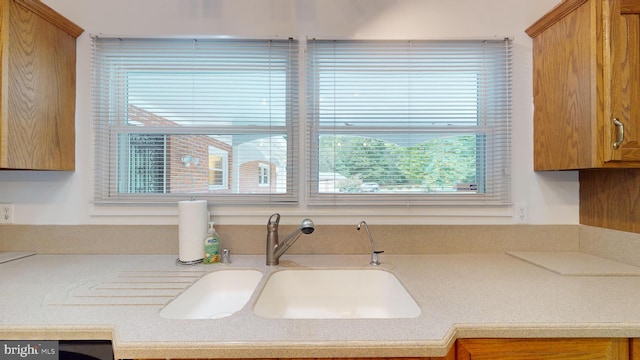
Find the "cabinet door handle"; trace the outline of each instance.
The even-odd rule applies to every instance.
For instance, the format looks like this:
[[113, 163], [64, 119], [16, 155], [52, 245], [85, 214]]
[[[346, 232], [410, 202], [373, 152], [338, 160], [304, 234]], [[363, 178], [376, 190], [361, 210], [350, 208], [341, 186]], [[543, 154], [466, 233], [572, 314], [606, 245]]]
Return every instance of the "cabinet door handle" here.
[[617, 118], [613, 118], [613, 122], [617, 129], [617, 139], [613, 146], [613, 147], [616, 151], [624, 140], [624, 126], [622, 122]]

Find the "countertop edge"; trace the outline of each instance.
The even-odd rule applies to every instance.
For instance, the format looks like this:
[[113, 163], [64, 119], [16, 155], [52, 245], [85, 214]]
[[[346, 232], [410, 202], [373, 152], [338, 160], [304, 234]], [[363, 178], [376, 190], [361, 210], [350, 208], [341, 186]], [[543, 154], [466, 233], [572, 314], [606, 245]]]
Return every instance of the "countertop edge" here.
[[222, 343], [200, 342], [120, 342], [117, 335], [117, 329], [110, 327], [72, 326], [35, 326], [13, 327], [0, 326], [0, 337], [4, 340], [113, 340], [115, 358], [286, 358], [359, 357], [445, 357], [457, 339], [472, 338], [633, 338], [640, 337], [640, 325], [635, 323], [532, 324], [528, 323], [514, 323], [512, 324], [453, 324], [444, 339], [436, 341], [431, 340], [399, 342], [340, 341], [296, 342], [283, 341]]
[[183, 358], [187, 357], [194, 358], [286, 358], [361, 357], [445, 357], [458, 339], [471, 338], [629, 338], [640, 337], [639, 324], [601, 323], [567, 324], [544, 324], [515, 323], [511, 324], [454, 324], [444, 338], [438, 341], [386, 342], [366, 342], [354, 341], [288, 342], [284, 341], [276, 342], [271, 341], [262, 343], [219, 343], [215, 344], [194, 342], [190, 343], [136, 343], [128, 342], [122, 345], [114, 339], [114, 351], [117, 358], [155, 358], [162, 357]]
[[75, 340], [79, 339], [86, 340], [114, 340], [114, 328], [110, 326], [87, 326], [83, 325], [63, 326], [49, 326], [41, 325], [19, 326], [8, 326], [0, 324], [0, 338], [4, 340]]
[[221, 344], [214, 345], [195, 343], [147, 343], [133, 344], [129, 343], [124, 346], [114, 345], [114, 351], [116, 358], [324, 358], [328, 357], [337, 358], [404, 357], [420, 357], [445, 356], [453, 343], [442, 342], [408, 343], [395, 343], [391, 344], [382, 342], [374, 343], [347, 342], [298, 343], [294, 345], [286, 343], [267, 342], [269, 343]]

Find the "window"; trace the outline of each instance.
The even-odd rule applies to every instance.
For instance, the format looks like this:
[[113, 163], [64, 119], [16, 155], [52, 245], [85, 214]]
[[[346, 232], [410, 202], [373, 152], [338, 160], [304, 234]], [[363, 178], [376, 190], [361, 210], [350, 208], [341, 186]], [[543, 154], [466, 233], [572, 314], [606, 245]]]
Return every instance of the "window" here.
[[[298, 45], [296, 40], [182, 39], [146, 39], [93, 37], [93, 102], [96, 155], [96, 202], [131, 200], [136, 202], [165, 201], [192, 196], [215, 197], [217, 203], [260, 203], [297, 201], [298, 113]], [[259, 162], [270, 164], [279, 170], [277, 186], [267, 186], [257, 192], [245, 184], [249, 181], [256, 183], [256, 174], [243, 171], [246, 166]], [[269, 181], [268, 176], [261, 181]]]
[[310, 202], [314, 204], [351, 204], [375, 202], [389, 204], [507, 204], [509, 200], [511, 57], [510, 40], [495, 41], [352, 41], [308, 40], [306, 99], [308, 128], [307, 132], [310, 194]]
[[[481, 41], [387, 41], [309, 40], [305, 42], [306, 79], [298, 78], [298, 42], [294, 40], [185, 39], [147, 39], [94, 37], [93, 103], [96, 152], [96, 203], [116, 201], [168, 201], [193, 196], [214, 199], [217, 204], [258, 204], [304, 202], [303, 205], [494, 205], [506, 205], [510, 201], [511, 40]], [[298, 82], [304, 83], [306, 122], [299, 123]], [[306, 183], [302, 186], [298, 169], [304, 172]]]
[[210, 190], [228, 190], [228, 152], [227, 152], [210, 145], [208, 155], [209, 177], [208, 185]]
[[269, 164], [259, 163], [258, 169], [259, 173], [258, 178], [258, 185], [261, 186], [269, 186], [270, 184], [270, 168]]

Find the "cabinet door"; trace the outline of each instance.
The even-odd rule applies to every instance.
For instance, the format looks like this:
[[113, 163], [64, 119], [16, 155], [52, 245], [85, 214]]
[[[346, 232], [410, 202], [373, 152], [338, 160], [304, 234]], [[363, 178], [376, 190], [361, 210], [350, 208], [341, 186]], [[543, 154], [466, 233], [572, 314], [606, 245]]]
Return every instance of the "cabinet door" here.
[[635, 338], [630, 340], [630, 355], [629, 359], [632, 360], [640, 360], [640, 339]]
[[[612, 0], [610, 10], [612, 14], [611, 21], [611, 62], [612, 66], [610, 94], [611, 104], [611, 113], [608, 119], [604, 118], [605, 137], [604, 141], [605, 151], [605, 161], [640, 161], [640, 0]], [[632, 168], [638, 166], [631, 163]]]
[[591, 168], [598, 165], [595, 133], [597, 118], [595, 111], [597, 106], [596, 97], [596, 56], [595, 50], [599, 38], [593, 35], [601, 33], [601, 23], [592, 21], [595, 15], [595, 1], [568, 0], [561, 3], [525, 31], [532, 37], [533, 69], [534, 133], [534, 170], [558, 170]]
[[623, 360], [629, 359], [629, 339], [460, 339], [457, 343], [457, 360], [464, 360], [581, 360], [614, 360]]
[[11, 1], [3, 0], [0, 4], [0, 13], [2, 13], [2, 67], [0, 96], [2, 100], [0, 124], [0, 168], [30, 170], [75, 170], [75, 104], [76, 82], [76, 39], [83, 30], [39, 1], [15, 0]]

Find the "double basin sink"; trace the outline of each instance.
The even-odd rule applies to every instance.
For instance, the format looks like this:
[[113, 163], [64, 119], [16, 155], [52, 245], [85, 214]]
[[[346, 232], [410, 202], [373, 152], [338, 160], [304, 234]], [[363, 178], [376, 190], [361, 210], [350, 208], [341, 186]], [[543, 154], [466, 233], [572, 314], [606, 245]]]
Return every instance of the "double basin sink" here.
[[251, 269], [229, 269], [216, 271], [206, 275], [166, 305], [160, 312], [161, 317], [171, 319], [219, 319], [229, 316], [245, 307], [256, 291], [260, 289], [252, 311], [257, 315], [265, 318], [282, 319], [360, 319], [411, 318], [419, 316], [421, 312], [420, 308], [395, 275], [385, 270], [371, 269], [291, 269], [275, 271], [266, 280], [263, 286], [259, 288], [264, 273]]

